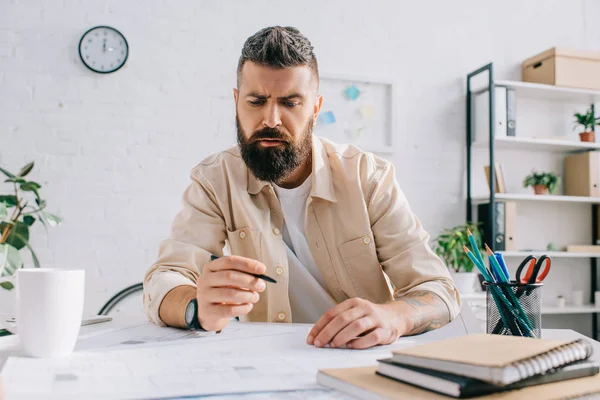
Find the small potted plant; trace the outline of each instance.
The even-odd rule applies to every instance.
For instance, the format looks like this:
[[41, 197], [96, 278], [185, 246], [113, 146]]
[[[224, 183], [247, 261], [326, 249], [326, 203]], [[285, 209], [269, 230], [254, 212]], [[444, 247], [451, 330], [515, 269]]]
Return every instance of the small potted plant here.
[[[450, 270], [456, 286], [460, 293], [467, 293], [474, 292], [478, 278], [478, 273], [473, 271], [474, 266], [472, 262], [464, 251], [462, 246], [466, 246], [472, 251], [478, 251], [483, 255], [483, 259], [487, 258], [485, 250], [482, 244], [481, 232], [477, 223], [466, 223], [448, 229], [444, 229], [438, 237], [434, 239], [434, 243], [433, 247], [435, 252], [444, 262]], [[470, 230], [479, 249], [473, 249], [467, 235]]]
[[551, 172], [538, 172], [534, 171], [525, 178], [522, 185], [526, 188], [530, 186], [533, 187], [535, 194], [542, 195], [554, 192], [560, 180], [558, 176]]
[[574, 130], [581, 126], [583, 131], [579, 133], [580, 140], [583, 142], [595, 142], [595, 137], [593, 129], [594, 125], [600, 125], [600, 117], [595, 117], [595, 113], [591, 107], [585, 114], [575, 113]]

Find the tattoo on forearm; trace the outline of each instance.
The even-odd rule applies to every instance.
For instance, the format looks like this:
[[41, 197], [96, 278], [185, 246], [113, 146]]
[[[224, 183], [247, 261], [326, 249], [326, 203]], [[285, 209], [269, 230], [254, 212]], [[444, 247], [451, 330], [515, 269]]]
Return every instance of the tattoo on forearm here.
[[448, 323], [450, 318], [448, 309], [446, 305], [438, 296], [431, 292], [425, 291], [415, 291], [398, 300], [405, 302], [415, 310], [413, 317], [414, 326], [412, 330], [404, 335], [413, 335], [430, 331], [441, 327]]

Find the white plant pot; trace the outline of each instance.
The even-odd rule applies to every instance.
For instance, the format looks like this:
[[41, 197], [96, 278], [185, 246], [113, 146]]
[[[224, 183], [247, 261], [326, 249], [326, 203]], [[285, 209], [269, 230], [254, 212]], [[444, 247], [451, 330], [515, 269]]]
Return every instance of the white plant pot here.
[[478, 284], [478, 274], [474, 272], [451, 272], [451, 275], [459, 292], [462, 293], [472, 293], [476, 291], [476, 284]]

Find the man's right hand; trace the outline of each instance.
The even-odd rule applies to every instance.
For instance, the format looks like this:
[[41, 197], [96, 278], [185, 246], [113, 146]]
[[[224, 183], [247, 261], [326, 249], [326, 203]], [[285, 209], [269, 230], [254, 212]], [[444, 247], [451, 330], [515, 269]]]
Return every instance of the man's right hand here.
[[259, 299], [259, 293], [265, 291], [266, 282], [249, 274], [263, 274], [267, 271], [265, 265], [255, 260], [237, 256], [225, 256], [210, 262], [204, 266], [203, 271], [196, 281], [197, 290], [198, 312], [199, 321], [203, 329], [210, 331], [219, 331], [227, 325], [231, 318], [248, 314]]

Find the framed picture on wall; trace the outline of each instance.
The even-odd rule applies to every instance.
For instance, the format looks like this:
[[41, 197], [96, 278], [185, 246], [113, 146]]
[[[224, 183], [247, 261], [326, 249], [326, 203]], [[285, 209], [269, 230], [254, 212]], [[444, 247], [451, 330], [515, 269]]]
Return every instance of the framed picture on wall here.
[[352, 77], [328, 74], [321, 74], [319, 92], [323, 97], [323, 104], [314, 130], [315, 134], [325, 137], [335, 142], [355, 144], [363, 150], [383, 154], [394, 154], [394, 114], [395, 90], [393, 82], [380, 79]]

